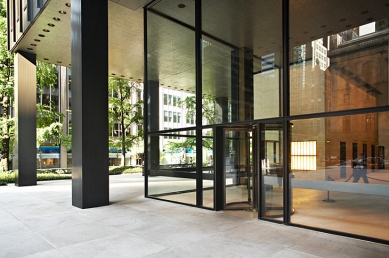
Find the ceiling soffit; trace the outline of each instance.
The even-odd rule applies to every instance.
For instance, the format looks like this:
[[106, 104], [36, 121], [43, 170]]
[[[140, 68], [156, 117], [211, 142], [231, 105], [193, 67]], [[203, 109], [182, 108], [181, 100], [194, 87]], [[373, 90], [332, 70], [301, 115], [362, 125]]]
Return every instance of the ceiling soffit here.
[[[49, 2], [46, 7], [32, 25], [17, 45], [14, 51], [23, 51], [36, 54], [37, 60], [64, 66], [71, 67], [71, 40], [70, 21], [71, 9], [69, 0], [54, 0]], [[119, 77], [131, 78], [143, 81], [144, 68], [143, 57], [143, 8], [134, 11], [109, 0], [109, 12], [108, 16], [109, 22], [109, 75], [114, 74]], [[146, 1], [137, 1], [141, 3]]]

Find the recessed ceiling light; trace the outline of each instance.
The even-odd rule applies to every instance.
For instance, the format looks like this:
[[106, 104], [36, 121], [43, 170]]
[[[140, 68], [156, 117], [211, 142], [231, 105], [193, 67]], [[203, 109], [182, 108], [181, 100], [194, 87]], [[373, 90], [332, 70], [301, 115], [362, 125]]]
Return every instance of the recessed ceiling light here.
[[48, 26], [52, 27], [56, 26], [54, 24], [50, 23], [48, 23]]
[[48, 58], [44, 58], [44, 60], [47, 60], [45, 61], [50, 60]]
[[44, 32], [49, 32], [51, 31], [47, 29], [43, 29]]
[[143, 79], [138, 79], [138, 81], [141, 81]]
[[347, 20], [347, 18], [343, 18], [338, 21], [343, 22]]
[[33, 50], [33, 48], [26, 48], [29, 50]]
[[36, 39], [34, 39], [34, 41], [39, 42], [42, 40]]
[[59, 13], [62, 14], [66, 14], [66, 11], [64, 11], [60, 10]]
[[128, 77], [131, 79], [133, 79], [133, 77]]
[[58, 21], [60, 21], [60, 18], [56, 17], [53, 17], [53, 20]]
[[161, 86], [164, 86], [164, 84], [161, 84]]
[[121, 75], [121, 77], [126, 77], [123, 75]]
[[57, 61], [57, 63], [61, 64], [62, 62], [61, 61]]
[[308, 34], [309, 32], [308, 31], [304, 31], [303, 34]]
[[350, 24], [348, 25], [347, 25], [344, 27], [349, 28], [353, 26]]
[[64, 4], [68, 7], [71, 7], [71, 4], [69, 3]]
[[374, 18], [369, 18], [365, 20], [369, 22], [374, 20]]
[[68, 65], [71, 66], [71, 64]]
[[32, 46], [37, 46], [37, 44], [31, 43], [33, 44], [29, 44]]
[[39, 37], [44, 37], [46, 36], [42, 34], [38, 34]]
[[311, 37], [310, 38], [310, 39], [314, 39], [316, 37], [313, 36]]
[[185, 4], [179, 4], [178, 7], [181, 8], [185, 8]]
[[167, 87], [172, 87], [170, 85]]
[[333, 33], [333, 31], [331, 30], [326, 32], [329, 34]]
[[321, 28], [326, 28], [328, 26], [326, 25], [322, 25]]
[[111, 75], [115, 76], [117, 74], [113, 73]]

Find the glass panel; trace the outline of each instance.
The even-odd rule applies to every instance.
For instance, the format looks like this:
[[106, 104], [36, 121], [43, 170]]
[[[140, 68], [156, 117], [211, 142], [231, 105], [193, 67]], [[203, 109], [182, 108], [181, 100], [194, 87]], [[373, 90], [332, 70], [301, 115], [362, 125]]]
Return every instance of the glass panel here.
[[177, 7], [176, 1], [161, 1], [148, 10], [147, 17], [147, 32], [148, 42], [147, 46], [148, 80], [147, 84], [148, 96], [147, 103], [149, 111], [148, 120], [148, 126], [147, 130], [153, 132], [175, 128], [191, 127], [195, 125], [195, 116], [193, 116], [195, 108], [195, 49], [194, 30], [181, 25], [178, 21], [170, 19], [169, 16], [161, 12], [169, 9], [168, 7], [173, 5], [175, 9], [179, 9], [180, 13], [175, 10], [176, 15], [180, 14], [187, 19], [190, 12], [194, 13], [194, 1], [183, 1], [179, 3], [185, 4], [184, 8]]
[[152, 11], [162, 14], [170, 19], [178, 21], [183, 23], [194, 28], [195, 24], [195, 1], [191, 0], [179, 0], [181, 1], [173, 0], [164, 0], [152, 6]]
[[341, 1], [314, 1], [304, 2], [292, 0], [290, 6], [290, 108], [290, 114], [294, 115], [382, 106], [388, 105], [388, 44], [389, 12], [385, 1], [380, 0], [364, 1], [345, 0]]
[[276, 123], [274, 124], [267, 124], [261, 125], [261, 151], [260, 153], [261, 157], [262, 179], [262, 193], [261, 202], [263, 214], [260, 214], [261, 217], [265, 217], [277, 220], [283, 220], [283, 151], [282, 142], [283, 140], [282, 123]]
[[213, 129], [203, 129], [203, 139], [202, 143], [203, 147], [203, 185], [203, 207], [214, 208], [214, 156]]
[[293, 175], [292, 182], [292, 199], [295, 212], [291, 218], [291, 222], [305, 225], [389, 240], [389, 225], [387, 221], [389, 217], [389, 153], [389, 112], [374, 113], [301, 120], [294, 120], [291, 130], [291, 166]]
[[226, 152], [225, 155], [224, 169], [225, 173], [225, 209], [244, 209], [251, 210], [254, 206], [253, 186], [252, 155], [252, 130], [245, 128], [240, 129], [234, 128], [236, 129], [226, 129], [224, 132], [225, 141], [224, 146]]
[[204, 114], [209, 116], [203, 119], [204, 125], [227, 123], [280, 116], [280, 81], [282, 58], [281, 52], [282, 42], [281, 12], [282, 8], [280, 0], [268, 1], [245, 1], [245, 5], [240, 0], [224, 0], [222, 6], [218, 0], [208, 0], [202, 2], [203, 51], [202, 56], [202, 86], [204, 107], [210, 107], [208, 111], [204, 108]]
[[149, 165], [148, 178], [148, 190], [149, 196], [183, 203], [196, 205], [196, 152], [195, 148], [196, 144], [195, 136], [192, 136], [192, 131], [175, 131], [168, 133], [149, 136], [149, 153], [151, 164]]

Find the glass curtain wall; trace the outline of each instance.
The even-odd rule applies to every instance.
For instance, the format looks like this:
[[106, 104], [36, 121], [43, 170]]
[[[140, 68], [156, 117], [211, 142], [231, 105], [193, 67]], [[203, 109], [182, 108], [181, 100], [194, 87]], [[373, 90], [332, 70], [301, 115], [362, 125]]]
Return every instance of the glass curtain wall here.
[[203, 102], [210, 106], [204, 113], [203, 125], [232, 123], [264, 118], [281, 117], [281, 106], [280, 102], [282, 51], [282, 4], [282, 0], [268, 1], [249, 1], [227, 0], [222, 2], [215, 0], [202, 1], [202, 27], [203, 31], [202, 72], [202, 80]]
[[[258, 126], [255, 143], [252, 147], [257, 167], [253, 174], [259, 173], [258, 202], [262, 218], [281, 220], [305, 226], [388, 240], [389, 180], [387, 173], [389, 154], [389, 105], [388, 76], [389, 4], [381, 0], [305, 1], [289, 0], [288, 35], [283, 35], [287, 28], [282, 28], [283, 0], [244, 1], [234, 0], [217, 1], [213, 0], [201, 1], [201, 15], [202, 29], [200, 62], [201, 66], [201, 94], [196, 91], [196, 86], [195, 33], [195, 1], [160, 0], [147, 9], [147, 60], [148, 156], [147, 167], [149, 196], [194, 205], [200, 203], [197, 194], [202, 193], [202, 207], [220, 209], [220, 202], [225, 201], [223, 179], [223, 165], [230, 153], [216, 153], [222, 132], [227, 128]], [[202, 160], [197, 162], [196, 149], [196, 130], [202, 133]], [[283, 38], [289, 38], [289, 56], [282, 56]], [[196, 105], [201, 105], [202, 117], [196, 117]], [[202, 182], [199, 178], [195, 171], [202, 171]], [[197, 189], [198, 184], [203, 184], [202, 189]], [[243, 138], [241, 142], [250, 142]]]
[[215, 160], [214, 148], [213, 129], [203, 129], [202, 132], [203, 137], [202, 140], [202, 153], [203, 157], [202, 161], [203, 195], [203, 207], [214, 208], [214, 198], [215, 190], [214, 186], [215, 174], [215, 167], [214, 158]]
[[187, 204], [196, 205], [196, 135], [195, 131], [196, 119], [195, 111], [196, 97], [195, 60], [194, 1], [178, 1], [165, 0], [159, 1], [147, 10], [147, 92], [148, 124], [147, 131], [150, 133], [147, 138], [148, 154], [148, 161], [146, 165], [148, 180], [148, 196]]
[[[388, 240], [389, 196], [388, 150], [389, 138], [388, 128], [389, 120], [388, 112], [379, 112], [388, 109], [388, 70], [389, 4], [379, 0], [374, 1], [300, 1], [290, 0], [290, 115], [308, 115], [307, 119], [295, 120], [291, 121], [291, 171], [293, 176], [291, 197], [295, 211], [291, 218], [292, 223]], [[342, 115], [332, 113], [342, 111]], [[325, 115], [319, 117], [318, 112]]]

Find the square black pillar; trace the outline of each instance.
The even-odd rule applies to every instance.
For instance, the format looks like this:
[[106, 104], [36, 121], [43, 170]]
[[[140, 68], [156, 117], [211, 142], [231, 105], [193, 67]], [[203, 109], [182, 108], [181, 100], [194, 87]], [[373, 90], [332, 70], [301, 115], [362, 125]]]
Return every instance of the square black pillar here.
[[252, 50], [244, 47], [231, 52], [231, 122], [246, 121], [253, 119], [253, 75], [253, 54]]
[[109, 178], [108, 169], [109, 163], [108, 148], [108, 1], [82, 0], [71, 0], [71, 36], [72, 74], [72, 158], [73, 162], [72, 175], [72, 205], [81, 208], [90, 208], [109, 204]]
[[[147, 88], [148, 100], [147, 98], [148, 112], [147, 116], [148, 122], [148, 126], [147, 130], [152, 132], [159, 130], [159, 81], [147, 81]], [[148, 169], [154, 169], [159, 166], [160, 160], [160, 156], [159, 135], [150, 135], [148, 139], [148, 156], [149, 158], [147, 166]]]
[[15, 103], [14, 107], [15, 121], [15, 145], [13, 161], [13, 167], [16, 173], [15, 174], [16, 179], [15, 184], [19, 186], [37, 185], [36, 158], [36, 56], [33, 54], [20, 52], [15, 54]]

